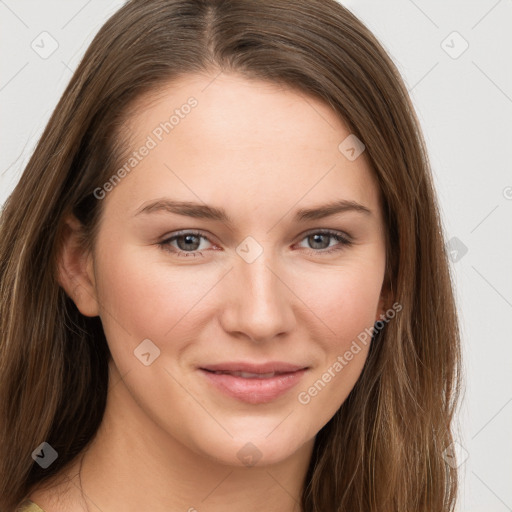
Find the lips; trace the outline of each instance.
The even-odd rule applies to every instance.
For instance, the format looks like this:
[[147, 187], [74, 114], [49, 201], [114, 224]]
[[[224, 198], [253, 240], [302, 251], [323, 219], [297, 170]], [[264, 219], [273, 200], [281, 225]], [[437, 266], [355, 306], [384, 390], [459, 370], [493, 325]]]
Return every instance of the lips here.
[[227, 362], [200, 367], [199, 369], [211, 385], [212, 383], [216, 389], [231, 397], [250, 404], [259, 404], [273, 401], [288, 391], [297, 384], [308, 369], [307, 366], [293, 364], [282, 362], [267, 362], [260, 364], [244, 362]]

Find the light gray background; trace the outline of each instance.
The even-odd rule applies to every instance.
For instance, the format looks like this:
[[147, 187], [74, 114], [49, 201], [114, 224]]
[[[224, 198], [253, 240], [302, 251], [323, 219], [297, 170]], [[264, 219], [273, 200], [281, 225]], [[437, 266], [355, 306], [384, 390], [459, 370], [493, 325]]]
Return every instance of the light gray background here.
[[[401, 0], [342, 0], [378, 37], [397, 64], [408, 86], [422, 125], [429, 150], [447, 238], [453, 251], [452, 267], [459, 306], [465, 358], [466, 393], [459, 415], [460, 430], [458, 451], [468, 457], [462, 465], [461, 492], [458, 509], [467, 512], [512, 512], [512, 341], [510, 331], [512, 304], [512, 69], [512, 0], [451, 1]], [[124, 3], [120, 0], [0, 0], [0, 141], [0, 205], [4, 202], [14, 187], [49, 117], [85, 50], [97, 31], [110, 15]], [[45, 30], [58, 42], [58, 48], [47, 58], [43, 58], [30, 47], [37, 44], [40, 52], [50, 50], [52, 42], [47, 36], [39, 36]]]

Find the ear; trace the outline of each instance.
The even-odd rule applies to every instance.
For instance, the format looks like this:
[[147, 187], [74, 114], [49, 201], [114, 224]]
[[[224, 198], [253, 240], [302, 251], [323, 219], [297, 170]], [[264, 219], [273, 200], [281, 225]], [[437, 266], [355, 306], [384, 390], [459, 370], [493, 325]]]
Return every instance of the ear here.
[[81, 313], [86, 316], [94, 317], [99, 315], [99, 311], [94, 274], [93, 259], [92, 255], [84, 249], [82, 234], [83, 234], [83, 225], [72, 215], [66, 218], [62, 231], [57, 262], [57, 269], [58, 281], [67, 294], [73, 301]]

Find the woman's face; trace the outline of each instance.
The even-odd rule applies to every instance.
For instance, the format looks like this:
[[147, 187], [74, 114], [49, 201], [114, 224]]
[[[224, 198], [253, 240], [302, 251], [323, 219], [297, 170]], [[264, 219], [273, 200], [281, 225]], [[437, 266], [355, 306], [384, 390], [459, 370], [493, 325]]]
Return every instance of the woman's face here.
[[223, 74], [215, 76], [189, 75], [174, 83], [130, 118], [131, 154], [119, 167], [126, 166], [97, 196], [102, 198], [104, 210], [91, 269], [95, 300], [113, 358], [112, 370], [124, 377], [123, 408], [134, 410], [144, 425], [152, 425], [192, 451], [231, 465], [272, 463], [286, 459], [312, 440], [343, 403], [359, 377], [370, 345], [352, 343], [384, 313], [381, 295], [385, 265], [385, 230], [377, 187], [366, 157], [338, 117], [322, 102], [276, 85]]

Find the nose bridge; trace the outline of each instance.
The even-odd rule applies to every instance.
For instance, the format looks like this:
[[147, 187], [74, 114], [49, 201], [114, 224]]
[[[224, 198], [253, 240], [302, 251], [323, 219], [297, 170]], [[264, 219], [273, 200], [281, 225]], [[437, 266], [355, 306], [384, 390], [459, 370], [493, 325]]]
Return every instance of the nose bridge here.
[[290, 329], [293, 324], [293, 314], [291, 301], [293, 295], [282, 281], [279, 270], [280, 266], [273, 250], [269, 246], [265, 247], [254, 239], [247, 237], [237, 248], [238, 256], [235, 260], [234, 267], [231, 277], [231, 296], [230, 305], [224, 316], [226, 330], [242, 332], [253, 340], [263, 340], [271, 338]]

